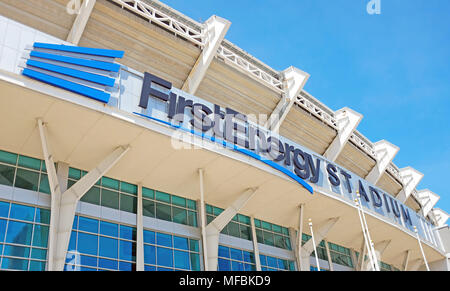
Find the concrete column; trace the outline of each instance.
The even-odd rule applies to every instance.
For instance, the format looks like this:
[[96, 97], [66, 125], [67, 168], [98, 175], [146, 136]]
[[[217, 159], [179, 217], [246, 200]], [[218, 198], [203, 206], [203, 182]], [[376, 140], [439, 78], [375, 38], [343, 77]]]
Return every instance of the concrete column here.
[[259, 271], [263, 270], [262, 269], [261, 266], [259, 248], [257, 238], [255, 225], [254, 218], [252, 215], [250, 218], [251, 222], [252, 238], [253, 248], [255, 259], [256, 270]]
[[284, 89], [284, 93], [281, 99], [273, 111], [271, 115], [265, 125], [265, 127], [271, 130], [271, 131], [278, 132], [279, 128], [289, 112], [295, 102], [297, 97], [300, 93], [310, 76], [309, 74], [302, 71], [294, 67], [290, 67], [282, 72], [284, 81], [283, 85]]
[[410, 167], [405, 167], [407, 168], [400, 169], [399, 174], [402, 179], [403, 184], [403, 188], [399, 193], [396, 198], [402, 203], [405, 203], [407, 199], [408, 199], [412, 192], [417, 186], [422, 179], [424, 175], [418, 171]]
[[417, 259], [413, 261], [409, 264], [408, 269], [408, 271], [417, 271], [422, 267], [423, 263], [423, 259]]
[[142, 188], [142, 184], [139, 183], [138, 186], [137, 207], [136, 224], [137, 237], [136, 240], [136, 270], [139, 271], [144, 271], [144, 245], [143, 222], [143, 209]]
[[69, 42], [75, 45], [78, 45], [88, 21], [96, 3], [96, 0], [84, 0], [81, 7], [79, 12], [74, 22], [67, 38], [67, 42]]
[[348, 141], [351, 135], [356, 129], [363, 117], [361, 114], [356, 112], [349, 108], [344, 108], [336, 111], [335, 117], [337, 121], [338, 127], [338, 134], [329, 146], [325, 152], [323, 156], [331, 161], [335, 161], [341, 152]]
[[376, 185], [378, 181], [384, 173], [389, 164], [390, 164], [398, 152], [400, 147], [395, 146], [387, 141], [383, 140], [374, 144], [374, 149], [377, 159], [377, 163], [368, 174], [365, 179], [375, 185]]
[[217, 271], [218, 259], [218, 254], [219, 234], [223, 229], [232, 219], [245, 205], [257, 192], [258, 188], [249, 188], [242, 194], [227, 208], [218, 216], [210, 223], [206, 227], [207, 261], [208, 271]]
[[329, 266], [329, 270], [332, 271], [334, 271], [334, 268], [332, 260], [330, 251], [329, 246], [329, 244], [327, 240], [324, 240], [327, 254]]
[[357, 261], [356, 253], [354, 249], [351, 249], [350, 251], [352, 263], [354, 270], [357, 271], [358, 259]]
[[205, 45], [201, 53], [193, 67], [187, 79], [183, 85], [182, 90], [187, 92], [191, 94], [195, 94], [209, 67], [211, 63], [231, 24], [228, 20], [222, 18], [214, 15], [207, 20], [204, 25]]
[[301, 271], [310, 271], [310, 262], [309, 258], [311, 254], [314, 250], [314, 247], [317, 247], [321, 241], [325, 239], [328, 233], [337, 222], [339, 220], [339, 216], [335, 218], [331, 218], [326, 221], [314, 232], [315, 236], [315, 246], [312, 239], [308, 240], [303, 246], [300, 250], [301, 260]]
[[405, 250], [405, 255], [402, 266], [403, 270], [403, 271], [407, 271], [410, 257], [411, 251], [412, 250], [407, 250], [406, 252]]
[[207, 248], [208, 248], [207, 244], [206, 227], [207, 222], [206, 219], [206, 213], [204, 195], [204, 172], [203, 168], [198, 170], [199, 176], [199, 188], [200, 194], [199, 207], [200, 205], [199, 214], [202, 239], [203, 264], [204, 268], [205, 271], [209, 271], [208, 264], [208, 252]]
[[[390, 240], [386, 240], [378, 243], [374, 245], [375, 253], [377, 261], [376, 264], [380, 264], [379, 263], [384, 252], [387, 248], [389, 245], [391, 241]], [[364, 267], [363, 270], [366, 271], [373, 271], [368, 260], [367, 259], [364, 263]]]
[[427, 189], [423, 190], [421, 190], [417, 192], [417, 197], [422, 206], [422, 213], [425, 218], [428, 214], [434, 207], [439, 200], [440, 196], [431, 191]]

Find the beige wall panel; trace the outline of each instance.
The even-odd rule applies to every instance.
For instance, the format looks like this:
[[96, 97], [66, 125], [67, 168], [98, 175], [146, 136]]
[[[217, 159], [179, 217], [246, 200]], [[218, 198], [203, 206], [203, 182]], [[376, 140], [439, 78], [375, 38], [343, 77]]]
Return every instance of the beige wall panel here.
[[396, 181], [391, 175], [385, 172], [381, 177], [377, 184], [380, 188], [394, 196], [396, 196], [402, 188], [401, 184]]
[[336, 161], [339, 164], [363, 178], [367, 176], [367, 175], [374, 166], [376, 162], [366, 154], [357, 148], [352, 142], [348, 142], [345, 146], [343, 150]]
[[66, 12], [66, 6], [69, 0], [0, 0], [0, 14], [4, 16], [58, 38], [65, 40], [72, 26], [75, 16], [76, 15], [71, 15]]

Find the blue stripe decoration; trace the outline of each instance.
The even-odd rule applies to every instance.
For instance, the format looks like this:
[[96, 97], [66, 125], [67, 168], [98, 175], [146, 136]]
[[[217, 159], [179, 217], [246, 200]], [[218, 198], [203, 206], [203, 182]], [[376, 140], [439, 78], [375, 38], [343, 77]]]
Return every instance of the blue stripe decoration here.
[[[26, 67], [21, 74], [34, 79], [85, 96], [104, 103], [108, 103], [111, 95], [106, 90], [109, 88], [114, 87], [116, 78], [109, 75], [116, 75], [120, 70], [120, 65], [114, 63], [114, 59], [123, 57], [125, 51], [120, 51], [92, 48], [62, 45], [42, 43], [37, 42], [33, 44], [34, 50], [30, 52], [30, 59], [27, 60]], [[101, 90], [90, 86], [86, 81], [105, 86], [105, 90]], [[105, 56], [108, 60], [104, 61]]]
[[60, 51], [76, 53], [88, 55], [92, 55], [105, 57], [118, 58], [122, 58], [124, 55], [124, 51], [111, 50], [94, 48], [82, 47], [73, 46], [61, 45], [42, 43], [37, 42], [35, 43], [34, 44], [34, 48], [39, 48]]
[[35, 57], [45, 59], [66, 63], [80, 66], [103, 70], [111, 72], [118, 72], [120, 68], [120, 65], [113, 63], [99, 61], [93, 60], [80, 59], [66, 56], [59, 55], [55, 55], [47, 53], [35, 51], [32, 51], [30, 54], [31, 57]]
[[153, 117], [143, 114], [137, 112], [133, 112], [133, 114], [167, 125], [173, 128], [182, 130], [190, 133], [203, 139], [208, 139], [216, 143], [220, 144], [229, 149], [231, 149], [255, 159], [283, 173], [297, 182], [305, 188], [309, 192], [313, 195], [313, 190], [312, 186], [302, 179], [287, 169], [277, 164], [271, 160], [265, 159], [259, 155], [251, 151], [228, 142], [224, 140], [218, 139], [213, 136], [206, 135], [203, 133], [198, 132], [192, 129], [190, 129]]
[[25, 68], [22, 73], [24, 75], [37, 80], [54, 85], [54, 86], [62, 88], [70, 91], [76, 93], [80, 94], [105, 103], [109, 102], [110, 94], [106, 93], [102, 91], [85, 86], [69, 81], [65, 80], [55, 77], [39, 72], [35, 71], [31, 69]]
[[80, 79], [89, 81], [103, 85], [113, 87], [115, 82], [115, 79], [95, 74], [84, 72], [79, 70], [73, 69], [51, 64], [46, 63], [34, 60], [28, 60], [27, 65], [42, 69], [53, 72], [62, 74]]

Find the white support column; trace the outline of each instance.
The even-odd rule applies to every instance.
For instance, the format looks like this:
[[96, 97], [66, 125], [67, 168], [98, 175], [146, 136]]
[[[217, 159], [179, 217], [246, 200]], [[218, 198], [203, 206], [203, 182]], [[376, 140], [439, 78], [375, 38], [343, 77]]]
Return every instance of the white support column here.
[[339, 219], [339, 217], [329, 219], [322, 224], [314, 233], [315, 237], [315, 246], [312, 239], [308, 240], [303, 246], [300, 250], [301, 262], [301, 271], [310, 271], [310, 262], [309, 258], [315, 247], [319, 245], [321, 241], [325, 239], [328, 233], [337, 222]]
[[199, 176], [199, 188], [200, 194], [199, 207], [200, 205], [199, 213], [202, 241], [202, 245], [203, 261], [204, 271], [209, 271], [208, 266], [208, 255], [207, 246], [206, 225], [206, 211], [205, 207], [204, 190], [204, 172], [203, 168], [198, 170]]
[[440, 196], [431, 191], [427, 189], [423, 190], [421, 190], [417, 192], [417, 197], [422, 206], [422, 208], [423, 216], [426, 217], [431, 210], [432, 210], [439, 200]]
[[332, 260], [330, 251], [329, 246], [328, 240], [324, 240], [327, 256], [328, 257], [329, 271], [334, 271], [334, 268]]
[[358, 271], [358, 260], [356, 256], [356, 251], [353, 249], [350, 250], [350, 251], [352, 263], [354, 270], [354, 271]]
[[402, 179], [402, 180], [404, 187], [399, 193], [396, 198], [400, 200], [401, 203], [405, 203], [411, 194], [412, 192], [417, 186], [422, 179], [424, 175], [418, 171], [410, 167], [405, 167], [407, 168], [400, 169], [399, 174]]
[[436, 220], [438, 227], [443, 227], [446, 223], [450, 216], [448, 213], [439, 208], [433, 208], [431, 212], [434, 216]]
[[38, 118], [37, 123], [40, 135], [44, 158], [46, 165], [51, 194], [51, 214], [49, 234], [49, 259], [48, 270], [53, 271], [63, 271], [64, 265], [77, 203], [88, 190], [112, 167], [117, 163], [120, 159], [130, 148], [129, 146], [117, 148], [93, 169], [84, 176], [71, 187], [62, 193], [60, 181], [56, 172], [48, 141], [47, 131], [42, 120]]
[[405, 255], [402, 266], [403, 270], [403, 271], [407, 271], [410, 257], [411, 251], [412, 250], [407, 250], [406, 252], [405, 250]]
[[[386, 240], [378, 243], [374, 245], [375, 253], [376, 257], [374, 258], [377, 260], [376, 264], [380, 264], [379, 263], [383, 254], [391, 242], [390, 240]], [[372, 269], [367, 259], [364, 263], [364, 271], [372, 271]]]
[[252, 238], [253, 246], [255, 261], [256, 269], [257, 271], [261, 271], [262, 270], [261, 266], [259, 248], [257, 238], [255, 225], [254, 218], [253, 216], [250, 217], [251, 223]]
[[295, 101], [297, 97], [300, 93], [310, 76], [308, 73], [304, 72], [297, 68], [291, 66], [282, 72], [284, 81], [283, 85], [284, 89], [284, 94], [264, 126], [273, 131], [278, 132], [279, 128], [289, 112]]
[[375, 185], [376, 185], [378, 181], [381, 177], [385, 171], [387, 167], [392, 161], [398, 152], [400, 147], [395, 146], [387, 141], [383, 140], [374, 143], [374, 150], [376, 155], [377, 161], [376, 165], [372, 169], [365, 179]]
[[84, 0], [80, 8], [80, 10], [74, 22], [67, 38], [67, 42], [69, 42], [75, 45], [78, 45], [91, 14], [94, 7], [96, 3], [96, 0]]
[[142, 188], [142, 184], [139, 183], [138, 186], [137, 207], [136, 224], [136, 230], [137, 234], [136, 241], [136, 270], [139, 271], [144, 271], [144, 246], [143, 223], [143, 211]]
[[349, 108], [346, 107], [341, 109], [336, 112], [335, 117], [337, 121], [338, 127], [338, 132], [335, 138], [324, 153], [324, 157], [331, 161], [335, 161], [341, 152], [348, 141], [351, 135], [356, 129], [363, 117], [364, 116]]
[[367, 245], [363, 236], [362, 245], [360, 249], [360, 254], [358, 258], [357, 267], [357, 271], [361, 271], [363, 269], [363, 265], [364, 259], [367, 253]]
[[257, 192], [258, 188], [249, 188], [242, 194], [227, 208], [218, 216], [210, 223], [206, 227], [206, 231], [207, 253], [208, 259], [207, 263], [209, 271], [217, 271], [218, 259], [218, 253], [219, 235], [222, 230], [232, 219], [245, 205]]
[[304, 208], [304, 204], [300, 204], [299, 209], [299, 229], [296, 242], [297, 242], [296, 248], [297, 252], [296, 251], [297, 264], [297, 268], [300, 272], [302, 263], [301, 252], [302, 244], [303, 226]]
[[410, 267], [408, 267], [408, 270], [411, 271], [416, 271], [422, 266], [423, 262], [423, 260], [421, 259], [417, 259], [413, 261], [412, 261], [410, 265]]
[[191, 94], [195, 94], [209, 67], [211, 63], [231, 24], [228, 20], [222, 18], [215, 15], [213, 15], [204, 23], [205, 31], [204, 29], [205, 37], [205, 45], [201, 53], [193, 67], [188, 77], [182, 87], [182, 90], [187, 92]]

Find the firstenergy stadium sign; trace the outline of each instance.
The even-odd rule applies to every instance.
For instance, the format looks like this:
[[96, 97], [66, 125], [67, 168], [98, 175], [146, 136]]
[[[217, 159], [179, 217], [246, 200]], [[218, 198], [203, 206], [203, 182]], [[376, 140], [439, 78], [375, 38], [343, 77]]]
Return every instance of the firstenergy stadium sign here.
[[[312, 194], [314, 188], [309, 184], [314, 184], [318, 189], [322, 188], [329, 189], [336, 194], [345, 196], [352, 201], [356, 196], [356, 191], [359, 191], [363, 205], [384, 216], [389, 217], [396, 222], [410, 229], [414, 226], [420, 226], [419, 217], [407, 207], [394, 198], [358, 176], [315, 153], [289, 140], [251, 122], [246, 115], [229, 108], [223, 108], [216, 104], [210, 103], [173, 87], [171, 83], [149, 73], [145, 73], [139, 104], [142, 112], [133, 112], [137, 115], [151, 119], [229, 148], [251, 157], [266, 164], [287, 175], [299, 183]], [[164, 119], [154, 113], [159, 112], [163, 111]], [[150, 108], [149, 104], [153, 104], [154, 108]]]

